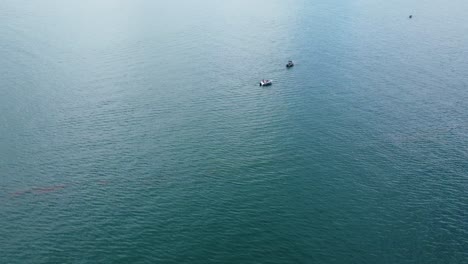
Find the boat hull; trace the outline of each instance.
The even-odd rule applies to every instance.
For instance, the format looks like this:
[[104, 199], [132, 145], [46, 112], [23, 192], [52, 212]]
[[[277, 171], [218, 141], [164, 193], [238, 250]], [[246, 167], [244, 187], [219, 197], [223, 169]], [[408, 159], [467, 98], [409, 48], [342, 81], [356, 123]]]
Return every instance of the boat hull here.
[[268, 86], [272, 85], [272, 82], [270, 81], [268, 82], [260, 82], [259, 85], [262, 86]]

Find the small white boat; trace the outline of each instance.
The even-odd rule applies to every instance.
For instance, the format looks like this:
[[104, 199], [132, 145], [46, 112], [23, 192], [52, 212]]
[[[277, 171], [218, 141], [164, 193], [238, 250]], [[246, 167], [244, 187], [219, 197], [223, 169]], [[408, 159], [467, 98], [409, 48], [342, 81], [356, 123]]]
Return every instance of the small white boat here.
[[272, 85], [272, 80], [263, 80], [261, 81], [260, 81], [259, 85], [262, 86], [267, 86]]

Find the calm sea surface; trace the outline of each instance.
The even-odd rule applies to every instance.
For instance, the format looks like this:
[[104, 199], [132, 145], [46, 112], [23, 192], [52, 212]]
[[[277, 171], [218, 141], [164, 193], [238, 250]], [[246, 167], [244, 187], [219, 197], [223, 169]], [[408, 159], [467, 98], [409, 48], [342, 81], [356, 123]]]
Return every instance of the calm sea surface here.
[[[232, 0], [169, 1], [135, 0], [0, 0], [0, 263], [358, 263], [468, 263], [468, 2], [464, 0]], [[272, 87], [261, 88], [256, 83], [265, 77], [275, 80]], [[285, 64], [291, 58], [297, 66], [286, 71]]]

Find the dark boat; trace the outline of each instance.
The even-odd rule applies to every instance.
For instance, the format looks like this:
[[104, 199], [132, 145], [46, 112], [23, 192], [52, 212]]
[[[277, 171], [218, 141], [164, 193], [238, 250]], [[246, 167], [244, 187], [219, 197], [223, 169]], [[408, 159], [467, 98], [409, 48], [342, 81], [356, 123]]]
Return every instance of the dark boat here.
[[291, 61], [289, 61], [286, 65], [287, 68], [292, 68], [294, 65], [295, 64]]

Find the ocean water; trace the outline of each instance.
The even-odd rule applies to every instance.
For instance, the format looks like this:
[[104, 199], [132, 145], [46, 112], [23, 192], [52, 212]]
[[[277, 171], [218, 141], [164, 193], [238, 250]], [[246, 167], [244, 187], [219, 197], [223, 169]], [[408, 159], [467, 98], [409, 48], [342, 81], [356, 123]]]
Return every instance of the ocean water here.
[[[468, 15], [468, 3], [464, 0], [392, 0], [226, 0], [174, 1], [147, 0], [0, 0], [0, 263], [406, 263], [468, 263]], [[275, 80], [272, 87], [260, 88], [257, 82], [265, 77]], [[297, 66], [287, 71], [284, 64], [291, 58]]]

